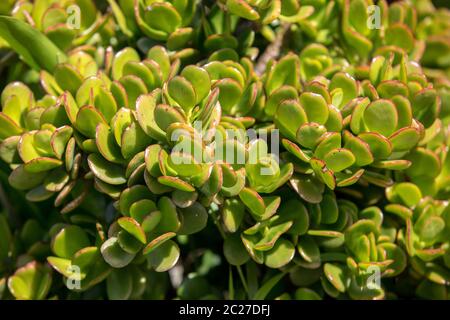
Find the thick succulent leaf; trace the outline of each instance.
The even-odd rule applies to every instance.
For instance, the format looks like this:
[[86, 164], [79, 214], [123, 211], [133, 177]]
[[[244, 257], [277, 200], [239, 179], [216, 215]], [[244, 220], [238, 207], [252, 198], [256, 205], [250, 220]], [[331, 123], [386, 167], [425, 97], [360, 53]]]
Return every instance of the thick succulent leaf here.
[[160, 130], [155, 121], [154, 115], [157, 102], [158, 98], [160, 94], [159, 91], [153, 91], [152, 93], [140, 96], [136, 102], [136, 110], [137, 120], [145, 133], [154, 139], [160, 141], [165, 141], [165, 135], [164, 131]]
[[291, 140], [296, 140], [296, 133], [299, 127], [307, 122], [307, 116], [304, 110], [297, 101], [293, 100], [288, 100], [282, 102], [278, 107], [275, 116], [274, 121], [277, 126], [282, 134], [287, 138]]
[[114, 268], [122, 268], [128, 265], [133, 259], [136, 255], [128, 253], [121, 248], [118, 241], [117, 237], [111, 237], [102, 244], [101, 248], [101, 252], [104, 259], [108, 264]]
[[3, 113], [0, 113], [0, 139], [5, 139], [9, 137], [21, 134], [24, 130], [18, 126], [13, 120]]
[[133, 236], [143, 244], [147, 243], [146, 242], [146, 238], [145, 233], [140, 225], [137, 221], [130, 217], [123, 217], [118, 219], [118, 224], [126, 231]]
[[397, 127], [398, 121], [398, 114], [395, 106], [391, 101], [385, 100], [380, 99], [368, 105], [364, 112], [364, 123], [370, 131], [378, 133], [387, 137], [391, 135]]
[[133, 48], [129, 47], [127, 47], [118, 52], [114, 57], [114, 59], [112, 63], [112, 77], [114, 80], [118, 80], [122, 77], [123, 73], [123, 69], [125, 64], [130, 61], [136, 61], [136, 62], [140, 60], [140, 58], [138, 54]]
[[151, 266], [158, 272], [164, 272], [169, 270], [174, 267], [178, 260], [180, 255], [180, 250], [177, 244], [173, 240], [168, 240], [163, 243], [150, 253], [148, 255], [148, 260]]
[[335, 288], [340, 292], [345, 292], [346, 290], [347, 285], [346, 280], [346, 273], [344, 268], [340, 265], [330, 263], [326, 263], [324, 266], [324, 273], [327, 279], [333, 286]]
[[106, 289], [109, 300], [127, 300], [131, 296], [133, 288], [132, 275], [125, 270], [113, 270], [107, 278], [106, 283]]
[[208, 217], [208, 213], [205, 209], [200, 203], [196, 202], [193, 205], [186, 208], [179, 208], [179, 215], [181, 223], [180, 228], [177, 233], [183, 235], [187, 235], [196, 233], [200, 231], [206, 227]]
[[227, 8], [230, 12], [248, 20], [258, 20], [260, 17], [257, 11], [252, 8], [246, 1], [242, 0], [227, 0], [226, 3]]
[[294, 175], [290, 181], [292, 187], [299, 195], [303, 199], [308, 202], [313, 203], [319, 203], [322, 201], [324, 188], [324, 184], [320, 183], [316, 178], [310, 176]]
[[326, 123], [328, 119], [329, 115], [329, 111], [327, 104], [325, 100], [321, 95], [313, 93], [307, 92], [301, 95], [299, 99], [300, 103], [304, 109], [307, 115], [308, 122], [314, 122], [322, 125]]
[[335, 149], [331, 151], [325, 155], [324, 160], [328, 168], [336, 172], [342, 171], [343, 170], [351, 166], [356, 161], [355, 157], [351, 151], [347, 149], [341, 148], [337, 149]]
[[196, 104], [200, 103], [209, 93], [211, 89], [211, 81], [209, 75], [207, 71], [201, 68], [192, 65], [186, 67], [182, 70], [181, 75], [183, 77], [191, 83], [195, 92], [196, 100]]
[[241, 224], [243, 220], [245, 213], [245, 207], [242, 202], [237, 199], [226, 199], [222, 211], [222, 217], [224, 226], [226, 230], [232, 233], [236, 232]]
[[266, 81], [266, 91], [270, 94], [275, 90], [280, 87], [284, 85], [289, 85], [295, 88], [299, 87], [298, 86], [298, 77], [299, 63], [298, 56], [293, 54], [288, 54], [281, 59], [278, 63], [274, 64], [271, 68]]
[[17, 270], [8, 280], [8, 289], [16, 299], [25, 300], [41, 300], [46, 298], [48, 292], [49, 292], [52, 281], [51, 275], [51, 271], [48, 267], [40, 265], [36, 261], [32, 261]]
[[8, 179], [10, 185], [19, 190], [28, 190], [37, 187], [45, 179], [46, 173], [44, 172], [35, 173], [31, 173], [25, 170], [24, 165], [20, 165], [12, 171]]
[[167, 105], [166, 105], [161, 104], [156, 106], [154, 113], [154, 117], [157, 124], [161, 130], [166, 131], [171, 124], [176, 123], [184, 123], [186, 122], [184, 117], [182, 113], [178, 110], [174, 108]]
[[264, 262], [267, 267], [272, 268], [280, 268], [284, 266], [290, 262], [293, 258], [295, 253], [295, 248], [293, 244], [289, 241], [284, 239], [281, 239], [276, 242], [274, 247], [264, 255]]
[[315, 241], [313, 237], [308, 236], [304, 236], [299, 239], [297, 246], [297, 249], [301, 256], [304, 260], [310, 263], [320, 263], [321, 260], [320, 255], [320, 251], [318, 245]]
[[296, 133], [296, 141], [306, 148], [313, 149], [316, 147], [322, 137], [326, 132], [326, 128], [319, 124], [311, 122], [313, 123], [305, 123], [299, 127]]
[[84, 135], [89, 138], [95, 138], [96, 132], [96, 128], [98, 124], [106, 124], [106, 121], [99, 111], [95, 107], [91, 106], [85, 106], [80, 108], [76, 118], [75, 124], [77, 129]]
[[58, 232], [52, 240], [52, 250], [58, 257], [62, 258], [71, 259], [76, 252], [90, 245], [90, 242], [87, 235], [85, 231], [79, 227], [74, 225], [72, 225], [63, 228]]
[[225, 257], [229, 264], [233, 265], [238, 266], [245, 264], [250, 258], [240, 238], [237, 234], [229, 236], [225, 239], [223, 246], [223, 250]]
[[162, 197], [158, 202], [158, 207], [162, 215], [161, 220], [157, 228], [158, 231], [162, 233], [169, 232], [176, 232], [180, 229], [181, 224], [175, 204], [171, 200], [170, 198], [166, 197]]
[[125, 171], [122, 167], [110, 163], [101, 156], [97, 154], [92, 154], [88, 156], [88, 163], [89, 167], [97, 178], [106, 183], [113, 185], [117, 185], [126, 184]]

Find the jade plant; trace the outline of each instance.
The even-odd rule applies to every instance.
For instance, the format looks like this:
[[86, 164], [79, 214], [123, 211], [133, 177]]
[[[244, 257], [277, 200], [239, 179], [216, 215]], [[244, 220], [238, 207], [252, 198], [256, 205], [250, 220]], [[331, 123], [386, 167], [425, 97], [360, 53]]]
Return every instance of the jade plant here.
[[0, 123], [0, 298], [8, 299], [397, 299], [415, 297], [425, 299], [449, 299], [450, 277], [450, 146], [449, 11], [426, 1], [375, 2], [370, 0], [302, 1], [255, 0], [185, 1], [113, 0], [103, 1], [6, 1], [0, 8], [0, 71], [8, 75], [2, 85]]

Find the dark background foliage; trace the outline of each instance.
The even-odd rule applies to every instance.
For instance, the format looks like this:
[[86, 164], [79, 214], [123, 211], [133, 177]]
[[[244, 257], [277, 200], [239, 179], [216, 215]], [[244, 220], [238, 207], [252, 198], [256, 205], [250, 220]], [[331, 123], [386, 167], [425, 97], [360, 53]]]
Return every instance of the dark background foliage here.
[[445, 7], [449, 8], [450, 6], [450, 1], [448, 0], [435, 0], [432, 2], [434, 2], [436, 6], [441, 7]]

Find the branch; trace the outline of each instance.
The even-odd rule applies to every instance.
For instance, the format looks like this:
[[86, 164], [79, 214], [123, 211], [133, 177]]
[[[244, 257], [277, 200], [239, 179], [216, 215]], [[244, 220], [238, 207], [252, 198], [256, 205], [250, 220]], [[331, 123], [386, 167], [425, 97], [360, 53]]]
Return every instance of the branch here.
[[290, 28], [290, 24], [286, 23], [280, 26], [277, 31], [275, 39], [272, 43], [268, 45], [266, 49], [260, 57], [255, 67], [255, 71], [257, 75], [261, 76], [265, 72], [267, 64], [271, 59], [276, 59], [280, 55], [281, 47], [282, 47], [284, 38], [287, 32]]

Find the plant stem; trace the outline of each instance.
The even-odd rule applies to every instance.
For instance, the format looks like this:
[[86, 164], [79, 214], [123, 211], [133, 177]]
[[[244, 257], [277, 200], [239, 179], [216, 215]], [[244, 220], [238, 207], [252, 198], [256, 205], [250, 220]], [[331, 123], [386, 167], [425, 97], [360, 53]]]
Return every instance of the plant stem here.
[[255, 69], [256, 74], [260, 76], [265, 72], [267, 64], [271, 59], [276, 59], [280, 55], [281, 47], [282, 47], [284, 38], [287, 32], [290, 28], [290, 24], [285, 23], [280, 25], [280, 26], [277, 30], [275, 39], [272, 43], [268, 45], [266, 49], [260, 57], [257, 62]]
[[239, 276], [245, 291], [247, 295], [248, 298], [249, 294], [247, 283], [241, 268], [241, 266], [236, 266], [236, 267], [238, 271]]

